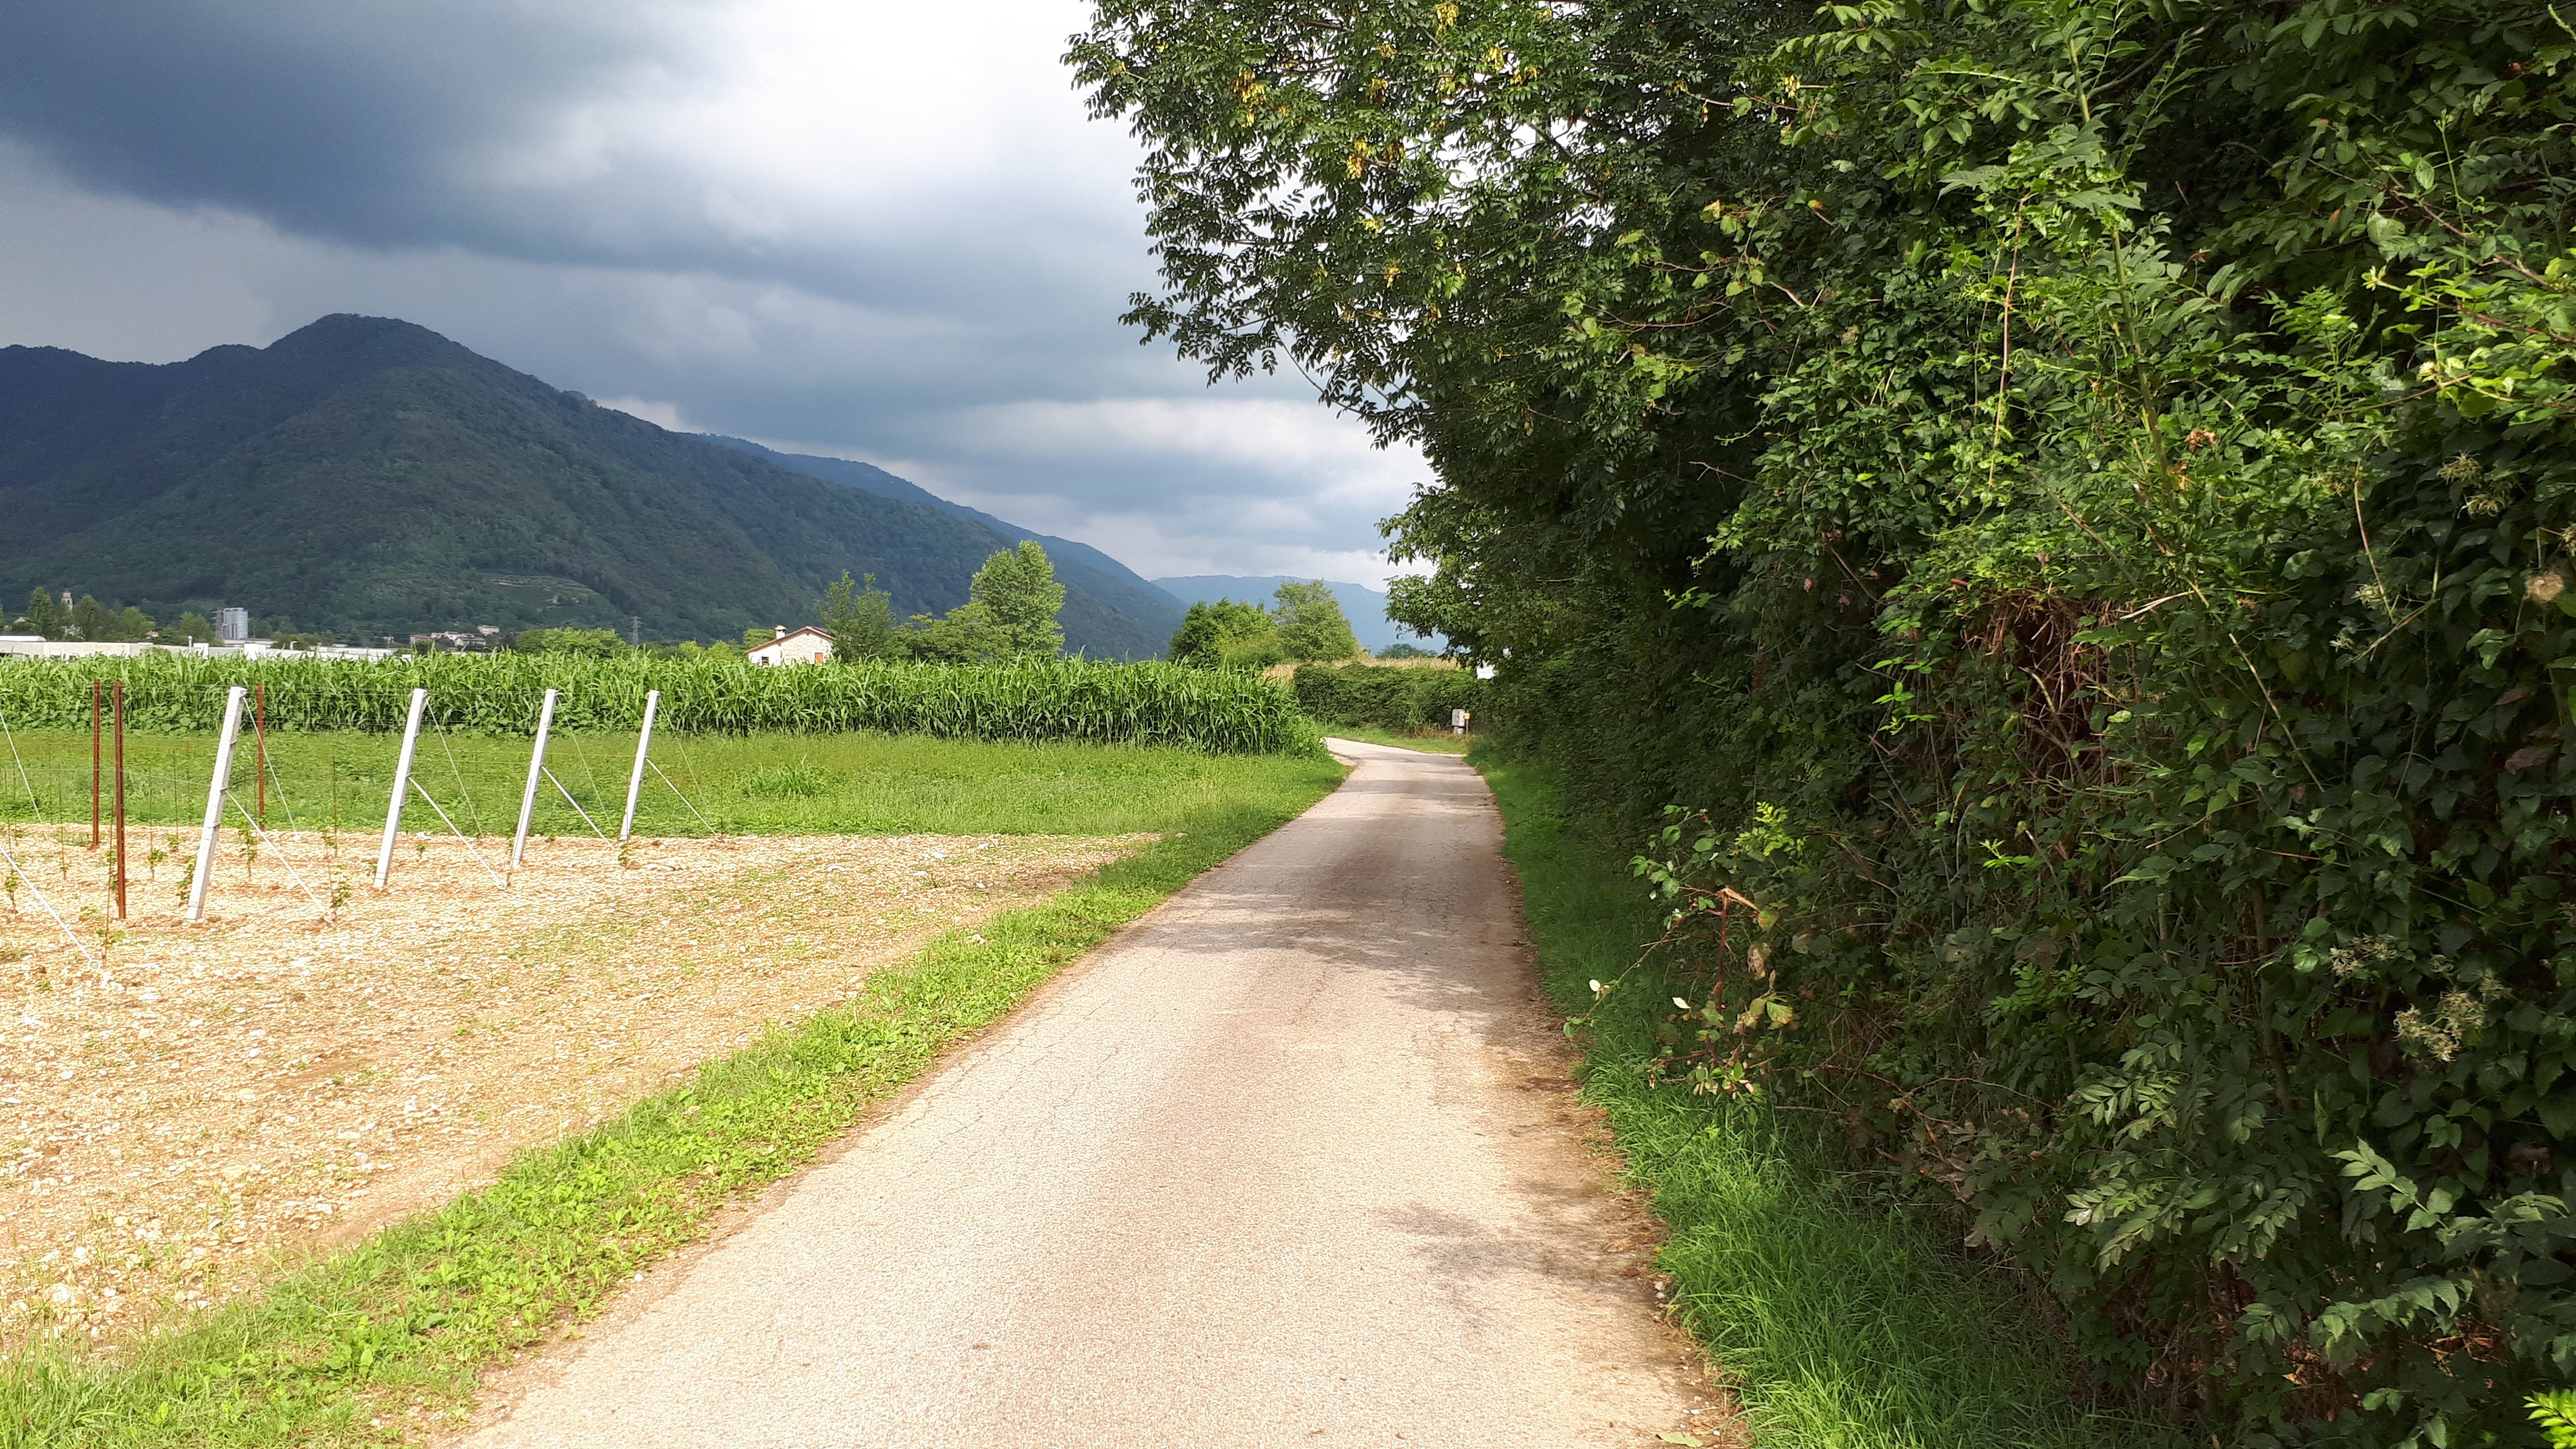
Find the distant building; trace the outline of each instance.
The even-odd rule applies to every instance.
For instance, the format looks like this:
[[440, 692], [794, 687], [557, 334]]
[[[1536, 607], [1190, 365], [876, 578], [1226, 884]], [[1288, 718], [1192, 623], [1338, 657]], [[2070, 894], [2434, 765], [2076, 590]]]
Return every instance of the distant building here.
[[249, 639], [249, 627], [247, 609], [239, 607], [223, 607], [216, 610], [215, 621], [219, 639], [226, 643], [240, 643]]
[[[36, 635], [0, 634], [0, 658], [54, 659], [131, 658], [160, 654], [206, 657], [259, 657], [273, 652], [272, 641], [250, 640], [238, 645], [216, 645], [201, 639], [190, 644], [96, 641], [50, 641]], [[299, 657], [346, 660], [380, 660], [394, 656], [394, 650], [324, 646], [297, 652]]]
[[753, 664], [774, 666], [828, 663], [832, 655], [833, 643], [831, 634], [811, 626], [803, 626], [792, 632], [781, 626], [774, 626], [775, 636], [772, 640], [747, 650], [746, 655]]
[[100, 657], [136, 657], [155, 651], [156, 646], [138, 642], [47, 640], [38, 635], [0, 634], [0, 657], [43, 659], [95, 658]]
[[413, 645], [427, 644], [434, 648], [451, 651], [468, 652], [488, 651], [492, 647], [493, 637], [499, 631], [493, 630], [491, 635], [461, 631], [442, 631], [426, 633], [414, 633], [408, 637]]

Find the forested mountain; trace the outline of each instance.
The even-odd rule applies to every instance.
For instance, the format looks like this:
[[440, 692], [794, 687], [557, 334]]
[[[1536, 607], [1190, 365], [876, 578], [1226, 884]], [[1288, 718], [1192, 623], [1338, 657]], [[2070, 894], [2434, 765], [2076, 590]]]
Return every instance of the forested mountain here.
[[1035, 533], [981, 511], [941, 498], [916, 484], [867, 463], [831, 457], [782, 453], [743, 439], [703, 433], [704, 440], [752, 454], [788, 470], [885, 497], [929, 505], [988, 527], [1012, 541], [1034, 540], [1044, 548], [1068, 595], [1062, 619], [1069, 636], [1089, 640], [1089, 652], [1140, 655], [1158, 652], [1181, 621], [1186, 604], [1099, 550], [1077, 541]]
[[[324, 318], [264, 348], [224, 346], [166, 366], [107, 362], [57, 348], [0, 348], [0, 600], [64, 587], [163, 615], [224, 603], [248, 607], [259, 624], [375, 637], [477, 624], [623, 626], [634, 616], [648, 638], [735, 638], [746, 626], [809, 619], [824, 585], [844, 571], [875, 575], [902, 612], [941, 612], [963, 601], [975, 567], [1024, 535], [937, 504], [828, 484], [743, 451], [672, 432], [557, 389], [405, 321], [343, 315]], [[1154, 653], [1172, 628], [1160, 615], [1140, 622], [1068, 575], [1067, 642], [1099, 655]]]

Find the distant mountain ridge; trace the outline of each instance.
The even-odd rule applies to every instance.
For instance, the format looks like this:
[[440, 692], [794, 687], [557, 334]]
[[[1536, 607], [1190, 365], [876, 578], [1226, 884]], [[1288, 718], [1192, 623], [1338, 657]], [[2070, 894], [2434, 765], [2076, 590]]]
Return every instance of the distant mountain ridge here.
[[[1446, 643], [1437, 636], [1426, 639], [1395, 623], [1387, 617], [1388, 593], [1361, 585], [1327, 580], [1327, 585], [1346, 614], [1362, 647], [1375, 652], [1401, 641], [1437, 651]], [[1181, 576], [1156, 579], [1153, 583], [1185, 604], [1216, 601], [1221, 598], [1267, 604], [1282, 583], [1310, 581], [1295, 576]]]
[[[1029, 534], [934, 499], [839, 484], [744, 450], [669, 431], [554, 388], [408, 322], [343, 314], [324, 318], [265, 347], [221, 346], [174, 364], [116, 363], [57, 348], [0, 347], [0, 606], [13, 610], [33, 587], [91, 593], [171, 619], [182, 609], [241, 604], [259, 621], [368, 637], [494, 625], [641, 627], [650, 638], [735, 638], [747, 627], [811, 619], [822, 588], [843, 571], [875, 574], [903, 612], [942, 612], [961, 602], [982, 559]], [[1067, 643], [1100, 656], [1151, 656], [1165, 645], [1180, 610], [1093, 550], [1067, 570]]]

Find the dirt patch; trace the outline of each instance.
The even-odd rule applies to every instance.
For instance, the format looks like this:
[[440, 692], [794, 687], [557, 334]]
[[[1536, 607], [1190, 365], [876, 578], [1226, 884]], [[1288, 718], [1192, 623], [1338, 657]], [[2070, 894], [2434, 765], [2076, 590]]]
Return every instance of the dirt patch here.
[[[488, 1182], [517, 1152], [586, 1128], [763, 1032], [846, 998], [872, 968], [903, 958], [933, 935], [1039, 899], [1080, 873], [1142, 847], [1151, 837], [742, 837], [722, 840], [532, 843], [527, 869], [500, 888], [459, 842], [402, 842], [391, 891], [370, 890], [373, 841], [281, 838], [311, 898], [266, 855], [249, 861], [230, 843], [202, 926], [181, 923], [174, 861], [131, 883], [122, 938], [76, 910], [100, 905], [98, 860], [48, 832], [21, 834], [10, 848], [87, 944], [84, 960], [22, 887], [0, 910], [0, 1342], [33, 1330], [101, 1337], [130, 1329], [170, 1306], [202, 1307], [253, 1286], [270, 1271]], [[317, 918], [343, 880], [355, 883], [333, 922]], [[475, 845], [493, 866], [507, 860], [507, 840]], [[162, 831], [132, 844], [140, 867]]]

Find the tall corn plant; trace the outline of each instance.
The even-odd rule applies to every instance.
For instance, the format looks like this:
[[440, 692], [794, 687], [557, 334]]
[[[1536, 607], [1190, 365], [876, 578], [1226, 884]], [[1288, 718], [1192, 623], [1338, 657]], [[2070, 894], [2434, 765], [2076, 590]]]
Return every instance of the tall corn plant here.
[[413, 656], [377, 664], [289, 658], [217, 659], [181, 656], [0, 663], [0, 715], [13, 727], [77, 728], [89, 722], [93, 680], [123, 680], [130, 728], [164, 733], [218, 729], [227, 686], [265, 684], [269, 729], [398, 731], [413, 687], [429, 688], [436, 717], [451, 731], [503, 736], [532, 734], [545, 689], [561, 690], [556, 729], [629, 731], [639, 725], [647, 691], [660, 690], [663, 728], [704, 733], [873, 731], [972, 739], [1114, 743], [1183, 747], [1229, 754], [1310, 753], [1321, 748], [1316, 732], [1285, 689], [1259, 679], [1169, 666], [1064, 660], [967, 665], [866, 661], [822, 667], [762, 668], [742, 662], [504, 654]]

